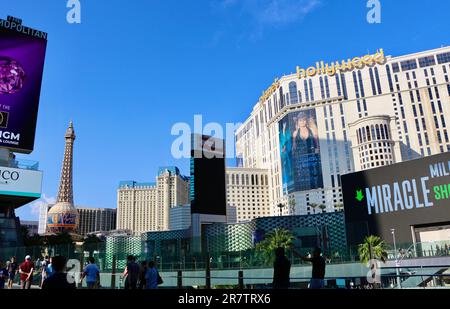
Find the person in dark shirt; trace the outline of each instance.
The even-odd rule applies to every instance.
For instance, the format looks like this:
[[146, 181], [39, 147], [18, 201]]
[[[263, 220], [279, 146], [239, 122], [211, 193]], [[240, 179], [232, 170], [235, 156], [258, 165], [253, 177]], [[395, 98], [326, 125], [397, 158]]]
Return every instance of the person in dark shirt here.
[[16, 257], [11, 257], [10, 263], [9, 264], [7, 268], [9, 277], [7, 287], [8, 285], [8, 289], [12, 289], [15, 277], [16, 277], [18, 266], [16, 261]]
[[147, 261], [142, 261], [141, 264], [141, 266], [139, 274], [139, 283], [138, 288], [140, 289], [144, 289], [146, 285], [146, 281], [145, 277], [147, 272]]
[[313, 263], [312, 264], [312, 278], [310, 282], [309, 288], [312, 289], [320, 289], [324, 287], [324, 283], [326, 264], [325, 258], [321, 256], [322, 250], [319, 248], [315, 248], [313, 254], [311, 258], [303, 256], [299, 254], [294, 251], [295, 254], [299, 256], [302, 260]]
[[42, 285], [42, 289], [46, 290], [49, 289], [76, 289], [75, 282], [69, 282], [67, 277], [67, 273], [65, 272], [66, 262], [66, 258], [62, 256], [57, 256], [52, 258], [53, 275], [45, 279]]
[[127, 265], [123, 275], [123, 277], [127, 279], [125, 279], [125, 289], [136, 289], [139, 276], [140, 269], [139, 265], [135, 262], [135, 257], [130, 255], [127, 259]]
[[0, 289], [4, 289], [6, 280], [7, 280], [9, 276], [8, 275], [8, 271], [4, 266], [4, 265], [2, 261], [0, 261]]
[[278, 247], [275, 251], [276, 258], [274, 264], [273, 289], [288, 289], [290, 286], [290, 273], [291, 265], [290, 261], [286, 258], [285, 253], [285, 249], [282, 247]]

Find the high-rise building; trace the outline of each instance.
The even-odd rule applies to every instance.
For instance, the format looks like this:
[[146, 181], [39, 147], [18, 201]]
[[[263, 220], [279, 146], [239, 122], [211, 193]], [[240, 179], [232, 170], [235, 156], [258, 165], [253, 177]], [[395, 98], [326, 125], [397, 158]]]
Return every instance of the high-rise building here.
[[56, 204], [50, 208], [48, 212], [47, 231], [51, 233], [67, 232], [74, 233], [77, 231], [78, 219], [78, 212], [74, 206], [73, 191], [73, 148], [75, 139], [76, 139], [74, 127], [71, 121], [67, 130], [66, 129], [65, 140], [66, 140], [65, 149], [61, 173], [60, 184]]
[[52, 204], [42, 204], [39, 209], [39, 218], [38, 233], [39, 235], [43, 235], [47, 233], [47, 217], [49, 209], [54, 205]]
[[[185, 205], [181, 206], [177, 206], [170, 209], [169, 228], [170, 231], [179, 230], [186, 230], [191, 228], [192, 222], [191, 205]], [[231, 224], [237, 223], [237, 210], [236, 212], [237, 207], [233, 206], [227, 206], [226, 214], [226, 223]]]
[[158, 175], [156, 178], [156, 183], [140, 183], [133, 181], [125, 181], [120, 183], [117, 193], [117, 229], [129, 229], [135, 233], [140, 233], [150, 231], [160, 231], [169, 230], [169, 210], [174, 207], [189, 204], [189, 178], [182, 175], [177, 167], [164, 167], [159, 169]]
[[191, 176], [190, 191], [191, 203], [192, 225], [192, 237], [196, 240], [193, 245], [196, 252], [205, 252], [206, 248], [205, 238], [203, 237], [206, 226], [213, 223], [227, 223], [227, 217], [226, 191], [225, 176], [225, 157], [226, 153], [224, 140], [204, 135], [192, 134], [191, 139], [191, 149], [190, 170]]
[[239, 168], [226, 168], [226, 182], [227, 204], [228, 207], [233, 207], [236, 213], [237, 218], [237, 222], [241, 222], [250, 221], [256, 218], [270, 216], [271, 212], [269, 205], [269, 184], [268, 169]]
[[190, 205], [180, 205], [182, 206], [177, 206], [170, 209], [169, 230], [173, 231], [176, 230], [185, 230], [190, 228], [191, 226], [191, 209]]
[[356, 57], [351, 60], [327, 64], [320, 62], [306, 69], [297, 68], [297, 74], [286, 75], [277, 80], [263, 94], [253, 109], [250, 116], [236, 132], [236, 149], [240, 164], [245, 168], [269, 169], [269, 202], [272, 214], [297, 215], [312, 214], [318, 212], [334, 212], [343, 205], [340, 175], [450, 151], [449, 127], [450, 117], [450, 47], [436, 49], [398, 57], [386, 56], [383, 50], [378, 50], [376, 54]]
[[79, 218], [78, 233], [83, 236], [93, 232], [107, 232], [116, 229], [116, 220], [117, 222], [116, 213], [116, 209], [98, 208], [93, 208], [77, 207]]

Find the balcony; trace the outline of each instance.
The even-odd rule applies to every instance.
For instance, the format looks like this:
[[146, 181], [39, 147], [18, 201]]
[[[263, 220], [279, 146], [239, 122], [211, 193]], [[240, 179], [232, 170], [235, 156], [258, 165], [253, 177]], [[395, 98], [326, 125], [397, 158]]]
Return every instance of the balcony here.
[[39, 169], [39, 162], [35, 161], [19, 159], [15, 159], [3, 160], [0, 159], [0, 167], [5, 167], [21, 169], [27, 170], [38, 171]]

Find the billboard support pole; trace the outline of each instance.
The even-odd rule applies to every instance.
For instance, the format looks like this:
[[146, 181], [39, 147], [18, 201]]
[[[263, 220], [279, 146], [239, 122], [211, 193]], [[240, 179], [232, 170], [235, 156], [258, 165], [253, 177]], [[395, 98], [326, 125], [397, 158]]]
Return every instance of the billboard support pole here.
[[395, 229], [391, 229], [391, 232], [393, 236], [394, 254], [395, 263], [396, 275], [397, 287], [400, 289], [402, 289], [401, 282], [401, 280], [399, 272], [399, 261], [397, 257], [396, 239], [395, 236]]

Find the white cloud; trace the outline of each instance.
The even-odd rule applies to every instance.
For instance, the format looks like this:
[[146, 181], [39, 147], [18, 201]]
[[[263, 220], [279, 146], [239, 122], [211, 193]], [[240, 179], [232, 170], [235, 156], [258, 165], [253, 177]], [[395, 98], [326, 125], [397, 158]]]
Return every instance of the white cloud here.
[[297, 22], [303, 19], [307, 14], [311, 12], [320, 4], [320, 0], [272, 0], [264, 2], [264, 4], [254, 11], [255, 18], [261, 23], [271, 25], [280, 25], [292, 23]]
[[221, 11], [226, 13], [228, 18], [238, 17], [232, 22], [244, 28], [244, 36], [248, 36], [252, 39], [257, 39], [261, 37], [265, 29], [270, 28], [276, 28], [301, 22], [306, 16], [320, 6], [323, 0], [221, 0], [213, 7], [217, 11]]

